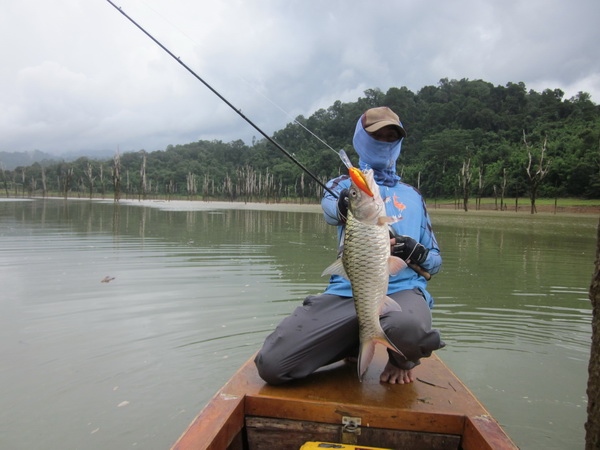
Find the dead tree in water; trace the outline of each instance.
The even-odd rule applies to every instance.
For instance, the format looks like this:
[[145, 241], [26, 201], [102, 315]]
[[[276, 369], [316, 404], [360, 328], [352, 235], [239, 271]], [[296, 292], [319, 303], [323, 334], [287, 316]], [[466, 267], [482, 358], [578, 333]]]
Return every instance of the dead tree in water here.
[[121, 195], [121, 165], [120, 156], [118, 152], [114, 156], [113, 162], [114, 161], [112, 173], [114, 193], [114, 202], [119, 202]]
[[95, 176], [93, 176], [93, 168], [90, 162], [88, 162], [87, 165], [86, 170], [86, 174], [89, 184], [89, 194], [91, 200], [93, 197], [93, 190], [94, 186]]
[[484, 175], [484, 166], [480, 165], [478, 173], [478, 188], [476, 202], [476, 210], [482, 209], [481, 208], [481, 200], [485, 186]]
[[146, 199], [147, 195], [147, 188], [146, 167], [147, 161], [146, 152], [143, 150], [141, 150], [142, 156], [142, 163], [140, 169], [140, 194], [144, 200]]
[[505, 208], [504, 202], [508, 180], [506, 170], [506, 168], [503, 168], [503, 175], [501, 189], [501, 199], [500, 204], [501, 210], [502, 212]]
[[460, 174], [460, 184], [462, 189], [463, 197], [463, 205], [464, 211], [468, 211], [468, 204], [470, 193], [472, 174], [470, 168], [470, 158], [464, 161], [463, 160], [463, 165]]
[[5, 168], [3, 163], [0, 163], [0, 172], [2, 173], [3, 183], [7, 199], [9, 196], [9, 192], [8, 183], [6, 175]]
[[41, 175], [42, 187], [43, 197], [45, 198], [47, 194], [47, 181], [46, 174], [44, 166], [41, 166]]
[[538, 163], [534, 165], [531, 146], [526, 139], [525, 131], [523, 131], [523, 141], [528, 153], [528, 164], [526, 168], [526, 172], [528, 176], [530, 188], [531, 214], [536, 212], [535, 202], [537, 197], [537, 193], [540, 183], [547, 174], [550, 165], [550, 161], [544, 163], [544, 159], [547, 148], [547, 137], [545, 137], [543, 143]]
[[61, 175], [62, 175], [61, 179], [62, 183], [62, 189], [64, 198], [66, 199], [68, 198], [68, 194], [71, 188], [72, 179], [74, 174], [73, 168], [66, 164], [63, 168]]
[[188, 198], [190, 200], [196, 195], [197, 191], [197, 178], [195, 174], [190, 171], [188, 171], [188, 173], [186, 177], [186, 182]]
[[103, 165], [104, 164], [100, 163], [99, 170], [99, 177], [101, 194], [101, 198], [104, 199], [105, 197], [105, 181], [104, 174]]
[[24, 168], [23, 167], [21, 171], [22, 179], [22, 196], [25, 197], [25, 187], [26, 173], [26, 169]]

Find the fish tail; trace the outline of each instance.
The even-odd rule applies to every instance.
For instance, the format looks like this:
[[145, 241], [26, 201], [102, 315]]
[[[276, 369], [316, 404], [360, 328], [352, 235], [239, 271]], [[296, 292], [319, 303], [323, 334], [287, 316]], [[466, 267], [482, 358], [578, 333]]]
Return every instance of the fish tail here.
[[374, 356], [376, 341], [373, 339], [360, 343], [357, 368], [359, 381], [362, 381], [362, 378], [368, 366], [371, 362]]
[[379, 343], [402, 356], [405, 357], [403, 353], [391, 342], [385, 333], [381, 329], [381, 334], [378, 336], [366, 341], [360, 343], [357, 368], [359, 381], [362, 381], [362, 378], [374, 356], [376, 344]]

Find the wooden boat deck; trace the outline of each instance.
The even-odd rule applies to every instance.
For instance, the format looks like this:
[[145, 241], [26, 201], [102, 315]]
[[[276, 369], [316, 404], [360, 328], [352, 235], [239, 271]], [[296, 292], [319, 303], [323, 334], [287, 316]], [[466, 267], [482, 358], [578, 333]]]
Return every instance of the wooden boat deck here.
[[[517, 448], [485, 408], [447, 366], [436, 356], [426, 359], [415, 370], [418, 381], [404, 385], [391, 385], [378, 382], [386, 359], [385, 350], [380, 348], [362, 383], [358, 381], [355, 364], [340, 364], [316, 373], [305, 379], [279, 386], [268, 386], [258, 375], [252, 358], [246, 362], [232, 378], [214, 397], [175, 444], [173, 449], [212, 449], [299, 448], [298, 443], [313, 440], [338, 442], [344, 418], [356, 418], [360, 420], [358, 444], [383, 447], [382, 442], [390, 446], [408, 442], [413, 443], [408, 448], [454, 448], [466, 450], [513, 449]], [[261, 436], [272, 443], [277, 442], [277, 447], [251, 444]], [[378, 441], [377, 445], [367, 442], [370, 438]], [[382, 430], [378, 437], [374, 437], [375, 430]], [[390, 436], [382, 438], [384, 431]]]

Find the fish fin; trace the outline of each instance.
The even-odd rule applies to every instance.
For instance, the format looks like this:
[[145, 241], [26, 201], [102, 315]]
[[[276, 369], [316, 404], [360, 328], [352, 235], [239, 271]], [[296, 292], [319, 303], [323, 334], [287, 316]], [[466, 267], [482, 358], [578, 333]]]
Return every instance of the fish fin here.
[[362, 378], [372, 360], [374, 356], [375, 350], [375, 340], [370, 340], [365, 342], [361, 342], [359, 350], [358, 361], [357, 365], [358, 377], [361, 382]]
[[344, 244], [342, 240], [338, 248], [336, 259], [341, 259], [343, 255], [344, 249]]
[[390, 255], [388, 259], [388, 271], [390, 275], [395, 275], [399, 273], [399, 272], [407, 267], [407, 263], [399, 257]]
[[382, 334], [378, 337], [377, 337], [373, 340], [383, 345], [389, 349], [397, 353], [403, 357], [405, 357], [405, 356], [389, 339], [382, 329]]
[[394, 300], [388, 296], [385, 296], [380, 309], [380, 315], [384, 314], [390, 311], [397, 311], [402, 312], [402, 309], [400, 305]]
[[328, 275], [338, 275], [344, 278], [348, 279], [348, 275], [347, 275], [343, 265], [342, 259], [338, 257], [338, 259], [324, 270], [321, 276]]
[[381, 225], [380, 226], [388, 224], [397, 222], [397, 220], [395, 218], [387, 216], [379, 216], [377, 219], [377, 225]]
[[[380, 315], [392, 311], [397, 311], [402, 312], [401, 306], [394, 300], [390, 296], [385, 296], [380, 308]], [[389, 339], [382, 328], [381, 328], [378, 335], [374, 339], [374, 341], [378, 342], [385, 346], [391, 350], [403, 356], [403, 354]]]
[[400, 216], [379, 216], [377, 220], [377, 225], [381, 225], [379, 226], [391, 224], [399, 222], [403, 218]]

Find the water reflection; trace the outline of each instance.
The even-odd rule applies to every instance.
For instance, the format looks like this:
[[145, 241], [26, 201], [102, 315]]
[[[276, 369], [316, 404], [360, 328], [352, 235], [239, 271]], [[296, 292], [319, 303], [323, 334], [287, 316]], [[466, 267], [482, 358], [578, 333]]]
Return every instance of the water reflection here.
[[[587, 293], [594, 268], [596, 217], [558, 217], [550, 215], [532, 217], [520, 215], [434, 213], [433, 220], [444, 258], [444, 269], [429, 286], [436, 297], [435, 322], [442, 332], [449, 348], [441, 354], [444, 359], [501, 421], [522, 448], [583, 448], [586, 399], [585, 391], [591, 329], [591, 308]], [[553, 432], [559, 422], [564, 433]]]
[[[326, 281], [319, 275], [335, 256], [335, 232], [316, 213], [290, 211], [214, 209], [203, 203], [197, 211], [188, 205], [180, 211], [139, 206], [81, 201], [36, 201], [0, 202], [0, 352], [3, 362], [0, 372], [0, 448], [35, 448], [58, 446], [65, 448], [166, 448], [235, 369], [256, 350], [268, 332], [308, 294], [322, 291]], [[592, 276], [597, 218], [484, 214], [468, 214], [433, 211], [434, 227], [444, 255], [444, 268], [429, 285], [436, 302], [434, 320], [449, 346], [439, 353], [503, 424], [522, 448], [556, 448], [581, 447], [585, 414], [585, 387], [590, 330], [590, 307], [586, 292]]]

